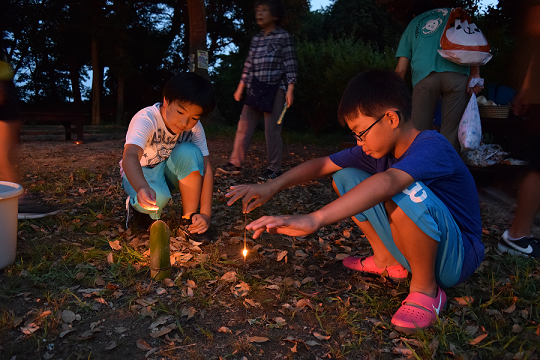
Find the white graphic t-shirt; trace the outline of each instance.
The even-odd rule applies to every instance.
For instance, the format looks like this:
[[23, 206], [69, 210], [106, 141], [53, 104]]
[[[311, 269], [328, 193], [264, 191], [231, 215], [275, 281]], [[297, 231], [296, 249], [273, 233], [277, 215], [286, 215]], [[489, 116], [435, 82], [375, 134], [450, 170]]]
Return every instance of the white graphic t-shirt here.
[[[157, 103], [139, 111], [131, 120], [126, 136], [126, 140], [125, 144], [133, 144], [141, 147], [144, 151], [140, 161], [141, 166], [146, 167], [153, 167], [165, 160], [167, 160], [177, 143], [188, 142], [194, 143], [201, 151], [203, 156], [209, 155], [204, 129], [199, 121], [191, 130], [178, 134], [174, 134], [168, 130], [161, 115], [160, 110], [161, 104]], [[122, 165], [120, 161], [121, 170], [123, 175]]]

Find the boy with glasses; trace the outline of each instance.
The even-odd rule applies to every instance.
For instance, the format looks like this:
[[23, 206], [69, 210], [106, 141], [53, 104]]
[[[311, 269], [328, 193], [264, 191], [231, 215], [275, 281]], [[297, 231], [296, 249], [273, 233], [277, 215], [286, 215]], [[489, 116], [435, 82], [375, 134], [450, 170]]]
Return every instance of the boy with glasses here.
[[395, 73], [376, 70], [371, 70], [357, 76], [349, 84], [342, 98], [338, 113], [341, 124], [350, 127], [357, 140], [357, 146], [326, 157], [314, 159], [297, 166], [276, 179], [263, 184], [233, 186], [227, 195], [230, 199], [228, 205], [243, 197], [243, 212], [248, 212], [267, 201], [280, 190], [333, 173], [333, 186], [339, 198], [311, 214], [290, 216], [265, 216], [247, 225], [247, 229], [255, 230], [254, 239], [265, 231], [293, 236], [307, 235], [326, 225], [351, 217], [366, 236], [374, 252], [373, 256], [363, 258], [349, 257], [344, 260], [344, 266], [364, 273], [381, 275], [385, 270], [394, 281], [407, 280], [408, 272], [412, 273], [410, 293], [392, 319], [392, 323], [398, 330], [409, 333], [432, 325], [446, 304], [446, 295], [442, 289], [454, 286], [467, 279], [477, 268], [484, 256], [484, 246], [481, 241], [482, 231], [477, 190], [472, 176], [450, 143], [436, 131], [418, 131], [410, 120], [411, 112], [411, 96], [404, 81]]

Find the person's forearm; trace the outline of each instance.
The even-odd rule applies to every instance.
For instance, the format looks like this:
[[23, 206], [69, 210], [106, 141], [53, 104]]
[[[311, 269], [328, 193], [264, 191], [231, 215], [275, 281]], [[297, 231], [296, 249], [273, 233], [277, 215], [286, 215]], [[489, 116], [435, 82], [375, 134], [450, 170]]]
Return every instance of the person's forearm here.
[[470, 69], [470, 73], [471, 77], [480, 77], [480, 67], [478, 66], [471, 66]]
[[289, 83], [287, 88], [287, 92], [293, 93], [294, 91], [295, 84], [293, 83]]
[[404, 57], [399, 57], [398, 63], [395, 70], [396, 74], [402, 78], [404, 80], [408, 69], [409, 62], [408, 58]]
[[205, 160], [205, 171], [203, 180], [203, 184], [201, 193], [200, 206], [200, 213], [211, 217], [212, 213], [213, 188], [214, 179], [213, 175], [213, 171], [209, 160]]
[[125, 175], [133, 189], [138, 193], [142, 188], [149, 187], [149, 185], [145, 178], [139, 161], [136, 156], [124, 155], [122, 165]]
[[341, 169], [340, 167], [336, 165], [327, 157], [322, 157], [320, 158], [313, 159], [301, 164], [286, 172], [282, 175], [266, 183], [273, 188], [274, 193], [290, 187], [296, 185], [319, 178], [323, 176], [334, 172]]

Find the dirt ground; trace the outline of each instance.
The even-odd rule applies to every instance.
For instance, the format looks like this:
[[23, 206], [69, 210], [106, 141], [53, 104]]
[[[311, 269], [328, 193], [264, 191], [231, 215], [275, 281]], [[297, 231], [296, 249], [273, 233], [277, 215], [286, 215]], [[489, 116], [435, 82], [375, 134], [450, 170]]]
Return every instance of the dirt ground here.
[[[375, 318], [364, 312], [364, 321], [353, 334], [344, 314], [328, 317], [326, 306], [341, 301], [359, 305], [350, 294], [351, 287], [374, 290], [373, 299], [377, 301], [379, 292], [403, 297], [407, 292], [406, 287], [346, 274], [340, 264], [344, 254], [368, 254], [370, 249], [350, 220], [322, 229], [311, 237], [295, 238], [267, 234], [257, 241], [248, 241], [250, 254], [244, 263], [242, 255], [245, 219], [238, 204], [228, 207], [224, 195], [232, 184], [254, 181], [264, 168], [265, 143], [253, 143], [249, 158], [241, 177], [216, 175], [214, 193], [216, 197], [212, 225], [221, 236], [217, 243], [201, 250], [179, 240], [178, 245], [192, 249], [193, 259], [173, 268], [171, 285], [152, 282], [144, 269], [133, 272], [131, 284], [109, 283], [107, 269], [115, 266], [103, 258], [70, 270], [74, 278], [69, 288], [34, 282], [23, 270], [17, 283], [12, 285], [17, 266], [0, 271], [0, 285], [14, 287], [13, 292], [0, 296], [0, 307], [20, 321], [11, 329], [1, 331], [0, 359], [142, 359], [146, 357], [158, 359], [241, 359], [245, 358], [280, 359], [350, 358], [361, 359], [396, 358], [392, 353], [395, 335], [389, 331], [379, 337], [370, 335], [374, 324], [389, 320], [399, 301], [395, 299], [388, 309], [379, 309]], [[74, 246], [88, 253], [97, 247], [86, 245], [91, 238], [98, 236], [85, 226], [102, 226], [99, 234], [110, 242], [120, 238], [120, 245], [140, 241], [133, 247], [145, 252], [145, 235], [133, 235], [125, 230], [125, 199], [119, 184], [118, 162], [122, 154], [124, 132], [120, 129], [85, 129], [86, 143], [79, 145], [64, 141], [61, 128], [41, 127], [24, 128], [21, 147], [21, 168], [25, 187], [65, 210], [58, 220], [20, 222], [18, 247], [24, 258], [31, 257], [36, 243], [65, 244], [67, 253]], [[303, 213], [315, 210], [335, 198], [329, 177], [282, 192], [269, 202], [249, 215], [247, 221], [263, 214]], [[500, 233], [511, 221], [512, 204], [495, 201], [493, 196], [484, 196], [481, 203], [484, 226], [491, 234], [484, 239], [488, 246], [494, 246]], [[297, 145], [284, 147], [284, 171], [312, 157], [327, 155], [339, 150], [338, 146], [321, 147]], [[229, 139], [208, 139], [213, 167], [227, 161], [232, 144]], [[21, 326], [36, 323], [41, 329], [29, 335], [21, 331]], [[173, 230], [177, 210], [173, 209], [164, 215]], [[349, 356], [341, 350], [343, 345], [357, 343], [360, 336], [363, 344], [351, 345]], [[67, 254], [55, 254], [57, 262], [46, 261], [47, 266], [56, 266]], [[47, 182], [57, 182], [54, 195], [40, 189], [51, 189]], [[65, 320], [66, 310], [73, 312], [76, 320]], [[112, 287], [105, 300], [99, 291]], [[244, 284], [250, 284], [249, 295], [242, 293]], [[106, 240], [102, 249], [111, 250]], [[158, 336], [152, 329], [158, 329], [164, 333]], [[85, 278], [77, 279], [80, 270]], [[64, 334], [66, 324], [72, 327]], [[43, 315], [51, 308], [52, 314]], [[89, 280], [89, 272], [95, 275]]]

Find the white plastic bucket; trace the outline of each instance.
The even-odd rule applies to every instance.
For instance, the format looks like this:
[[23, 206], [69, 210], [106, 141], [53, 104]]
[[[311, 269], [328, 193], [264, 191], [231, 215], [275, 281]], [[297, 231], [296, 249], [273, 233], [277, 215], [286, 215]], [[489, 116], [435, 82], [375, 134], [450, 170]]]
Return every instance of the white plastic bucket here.
[[0, 181], [0, 265], [0, 270], [14, 262], [16, 257], [17, 237], [18, 213], [18, 197], [23, 191], [22, 186], [13, 182]]

